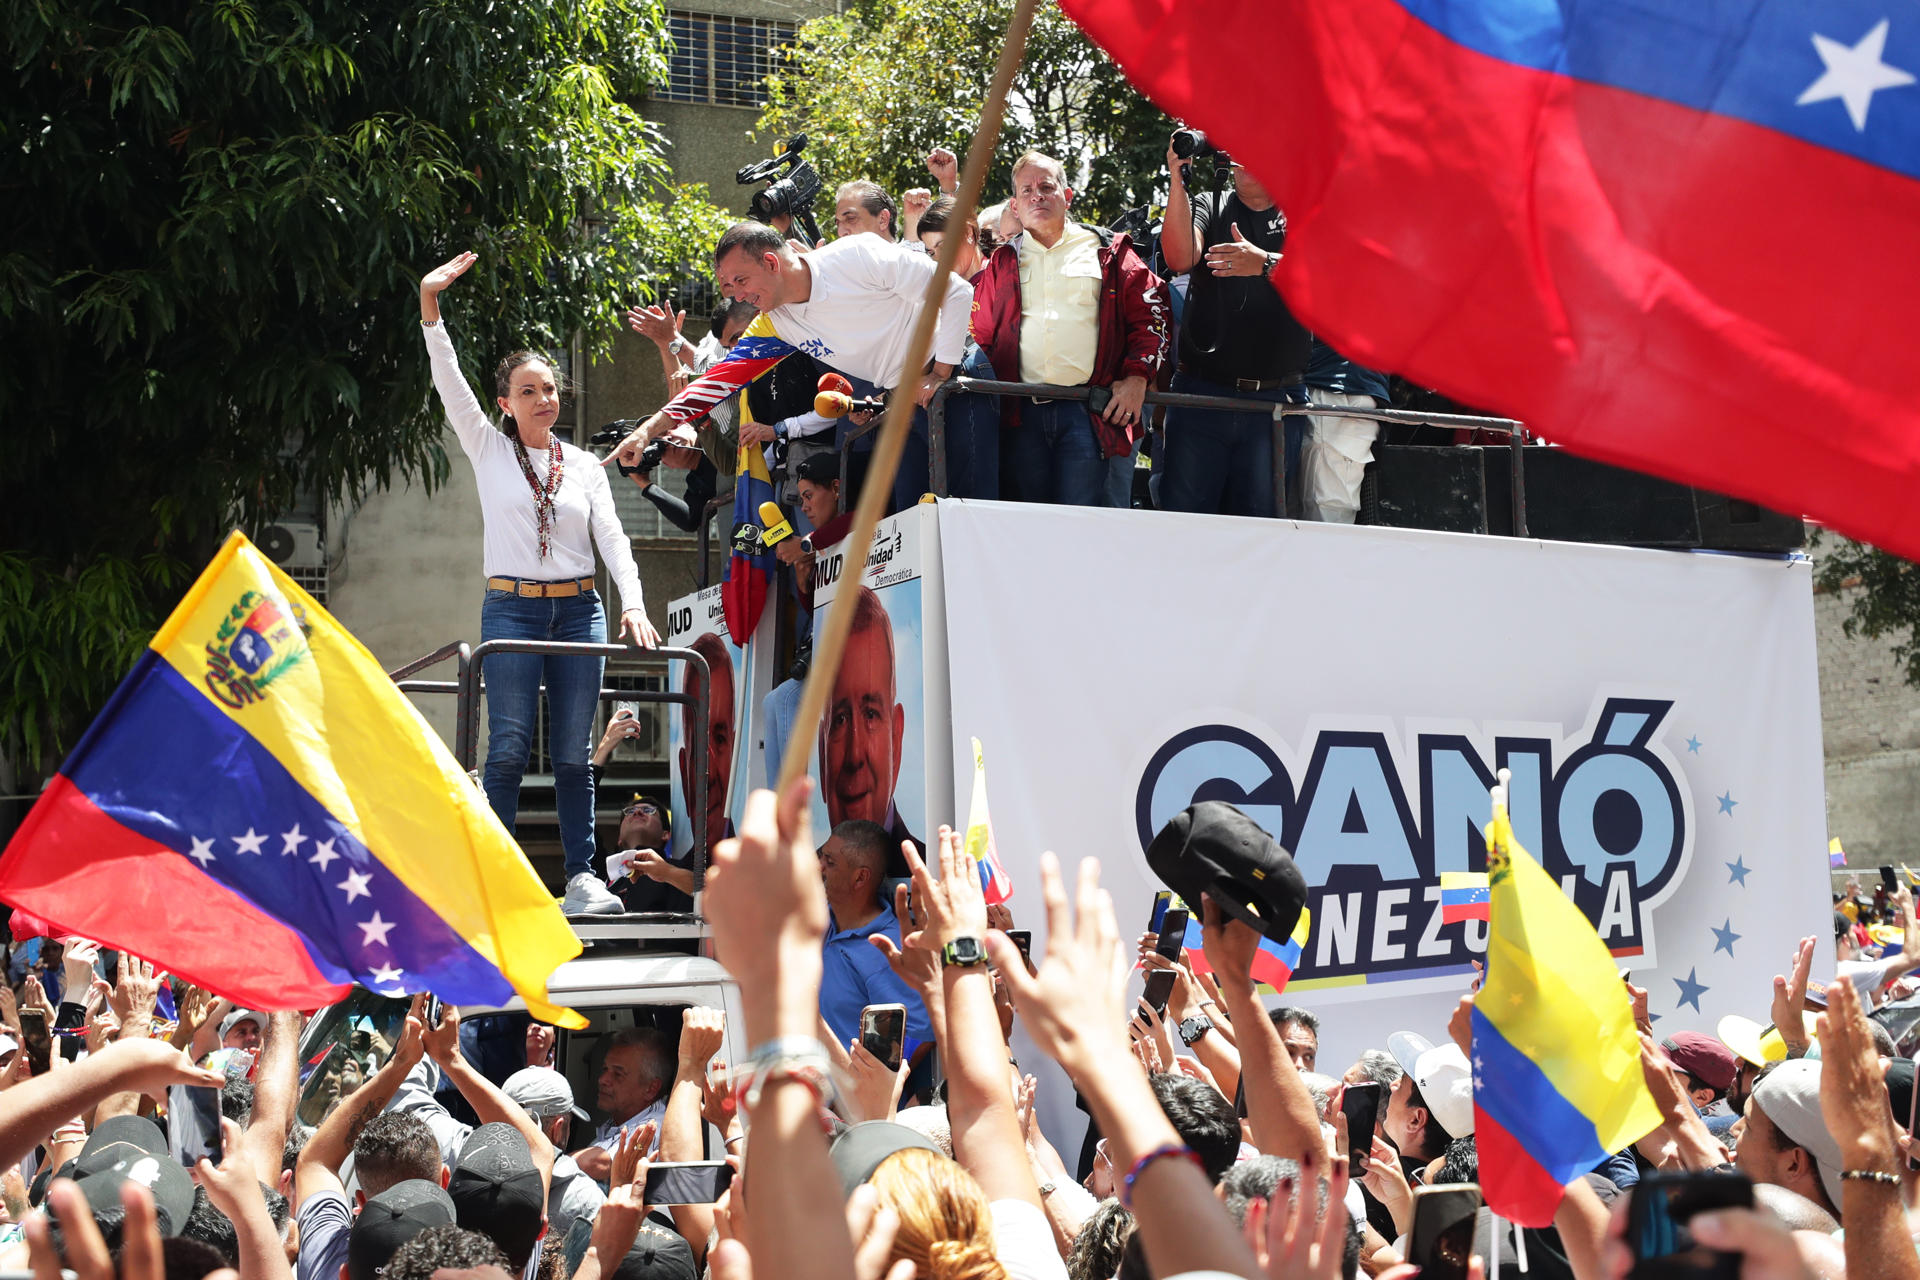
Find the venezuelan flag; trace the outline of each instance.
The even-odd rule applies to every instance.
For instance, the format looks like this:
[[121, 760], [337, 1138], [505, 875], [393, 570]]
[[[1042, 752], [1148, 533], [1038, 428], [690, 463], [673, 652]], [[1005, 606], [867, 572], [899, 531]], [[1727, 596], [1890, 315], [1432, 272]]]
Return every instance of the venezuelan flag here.
[[713, 407], [766, 372], [796, 349], [776, 334], [768, 317], [761, 313], [749, 326], [745, 333], [728, 351], [726, 358], [713, 365], [662, 408], [661, 412], [675, 421], [691, 425], [707, 414]]
[[[1284, 990], [1301, 960], [1310, 929], [1311, 911], [1304, 906], [1289, 939], [1284, 944], [1263, 936], [1252, 962], [1251, 975], [1255, 983], [1269, 986], [1277, 993]], [[1190, 916], [1183, 941], [1188, 960], [1195, 972], [1213, 972], [1205, 959], [1203, 932], [1200, 920]]]
[[974, 782], [965, 837], [966, 848], [976, 866], [981, 882], [984, 899], [989, 905], [1007, 902], [1013, 895], [1013, 884], [998, 856], [993, 837], [988, 805], [982, 746], [978, 738], [971, 739], [975, 765]]
[[1488, 920], [1490, 911], [1488, 877], [1486, 873], [1462, 872], [1442, 872], [1440, 876], [1442, 923], [1447, 924], [1473, 919]]
[[1610, 954], [1590, 922], [1513, 838], [1505, 806], [1496, 804], [1487, 832], [1491, 911], [1486, 979], [1473, 1004], [1472, 1035], [1476, 1129], [1482, 1190], [1487, 1204], [1499, 1217], [1531, 1228], [1550, 1225], [1566, 1185], [1657, 1127], [1661, 1119], [1642, 1075], [1639, 1043], [1629, 999]]
[[537, 1017], [583, 1027], [583, 1019], [545, 1000], [550, 972], [582, 950], [557, 907], [476, 787], [364, 647], [236, 531], [186, 595], [75, 748], [0, 857], [0, 898], [73, 932], [144, 958], [245, 1006], [267, 1009], [310, 1008], [343, 998], [353, 981], [391, 996], [430, 989], [452, 1004], [497, 1004], [519, 993]]
[[[777, 566], [777, 559], [765, 540], [760, 507], [773, 502], [774, 496], [762, 446], [744, 443], [739, 446], [734, 487], [733, 527], [731, 553], [724, 570], [722, 604], [729, 633], [743, 645], [750, 642], [764, 607]], [[751, 421], [744, 396], [740, 402], [741, 421]]]

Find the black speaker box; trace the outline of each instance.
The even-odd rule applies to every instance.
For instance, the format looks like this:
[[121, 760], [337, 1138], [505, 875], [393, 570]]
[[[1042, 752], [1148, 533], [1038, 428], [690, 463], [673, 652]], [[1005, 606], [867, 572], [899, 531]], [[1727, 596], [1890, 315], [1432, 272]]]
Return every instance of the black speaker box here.
[[[1791, 551], [1805, 545], [1803, 521], [1754, 504], [1588, 460], [1561, 449], [1535, 446], [1523, 450], [1527, 534], [1542, 539], [1638, 546], [1768, 552]], [[1362, 492], [1360, 523], [1508, 536], [1513, 533], [1512, 451], [1504, 446], [1435, 447], [1376, 444]]]

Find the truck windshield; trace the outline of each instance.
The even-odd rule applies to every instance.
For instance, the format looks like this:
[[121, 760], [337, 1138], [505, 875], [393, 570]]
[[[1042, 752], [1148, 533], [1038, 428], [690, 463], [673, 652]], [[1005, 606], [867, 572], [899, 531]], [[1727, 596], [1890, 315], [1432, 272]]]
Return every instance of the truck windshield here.
[[348, 998], [319, 1012], [302, 1035], [298, 1115], [303, 1124], [318, 1125], [339, 1099], [354, 1091], [391, 1056], [409, 1006], [409, 999], [388, 998], [355, 986]]

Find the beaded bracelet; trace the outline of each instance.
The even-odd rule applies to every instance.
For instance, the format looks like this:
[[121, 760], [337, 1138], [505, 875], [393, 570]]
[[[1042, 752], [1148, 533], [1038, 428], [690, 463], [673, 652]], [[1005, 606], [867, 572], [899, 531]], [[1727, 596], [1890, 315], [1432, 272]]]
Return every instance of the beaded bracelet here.
[[1862, 1181], [1898, 1187], [1902, 1181], [1898, 1174], [1874, 1170], [1845, 1170], [1839, 1174], [1841, 1180]]
[[1192, 1148], [1178, 1144], [1165, 1144], [1143, 1154], [1133, 1163], [1124, 1178], [1120, 1200], [1123, 1207], [1131, 1211], [1133, 1189], [1136, 1181], [1149, 1165], [1161, 1159], [1171, 1157], [1185, 1159], [1204, 1172], [1204, 1166], [1198, 1154]]

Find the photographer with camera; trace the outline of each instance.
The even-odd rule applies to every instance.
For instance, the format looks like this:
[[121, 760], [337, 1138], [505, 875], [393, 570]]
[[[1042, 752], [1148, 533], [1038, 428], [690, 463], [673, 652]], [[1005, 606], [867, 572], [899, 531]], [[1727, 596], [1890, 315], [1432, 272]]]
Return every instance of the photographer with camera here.
[[1058, 160], [1030, 151], [1014, 164], [1015, 203], [1023, 231], [997, 247], [977, 280], [972, 332], [996, 373], [1025, 382], [1094, 387], [1095, 398], [1087, 402], [1036, 396], [1001, 399], [1005, 476], [1014, 500], [1088, 506], [1120, 505], [1109, 479], [1131, 478], [1132, 448], [1142, 435], [1142, 400], [1163, 359], [1169, 310], [1164, 283], [1148, 267], [1125, 234], [1083, 226], [1067, 217], [1073, 196]]
[[716, 278], [732, 298], [755, 305], [762, 313], [727, 356], [666, 405], [615, 449], [614, 458], [631, 467], [649, 441], [700, 418], [709, 408], [798, 350], [848, 378], [913, 396], [919, 408], [894, 483], [891, 510], [902, 510], [917, 500], [928, 480], [925, 405], [963, 357], [973, 290], [958, 276], [948, 277], [935, 328], [931, 368], [924, 371], [903, 368], [914, 322], [936, 263], [880, 236], [850, 235], [811, 252], [798, 252], [774, 227], [742, 221], [727, 230], [714, 252]]
[[[1161, 249], [1171, 272], [1192, 272], [1178, 338], [1178, 368], [1170, 388], [1175, 392], [1294, 404], [1306, 403], [1304, 380], [1312, 340], [1268, 278], [1284, 246], [1285, 216], [1255, 177], [1214, 149], [1197, 130], [1181, 129], [1174, 134], [1167, 153], [1171, 192], [1161, 237]], [[1271, 414], [1169, 407], [1166, 417], [1166, 444], [1159, 500], [1167, 510], [1269, 517], [1278, 516], [1272, 484], [1273, 443]], [[1295, 474], [1305, 420], [1291, 417], [1286, 424], [1286, 472]], [[1191, 175], [1203, 165], [1214, 173], [1214, 191], [1189, 193]]]

